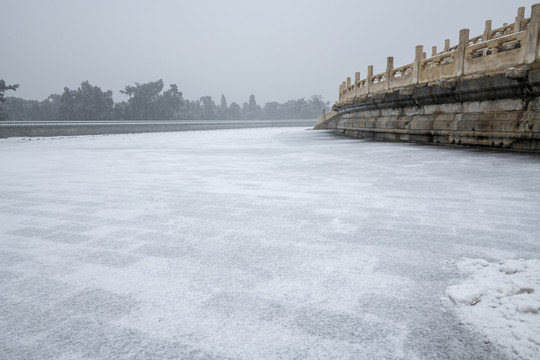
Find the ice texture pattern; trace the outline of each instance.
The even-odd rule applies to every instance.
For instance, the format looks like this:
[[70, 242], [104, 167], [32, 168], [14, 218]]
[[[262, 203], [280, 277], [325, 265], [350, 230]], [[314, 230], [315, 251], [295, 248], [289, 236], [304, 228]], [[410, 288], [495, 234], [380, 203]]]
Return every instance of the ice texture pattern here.
[[[510, 276], [518, 275], [540, 258], [540, 157], [536, 155], [400, 143], [379, 142], [342, 137], [331, 131], [313, 131], [301, 127], [51, 138], [9, 138], [0, 141], [0, 359], [496, 359], [515, 359], [517, 354], [489, 340], [490, 328], [475, 326], [460, 309], [484, 302], [484, 295], [464, 293], [450, 302], [445, 289], [467, 283], [469, 275], [455, 266], [465, 259], [482, 259], [487, 268], [499, 267]], [[524, 301], [521, 314], [534, 313]]]

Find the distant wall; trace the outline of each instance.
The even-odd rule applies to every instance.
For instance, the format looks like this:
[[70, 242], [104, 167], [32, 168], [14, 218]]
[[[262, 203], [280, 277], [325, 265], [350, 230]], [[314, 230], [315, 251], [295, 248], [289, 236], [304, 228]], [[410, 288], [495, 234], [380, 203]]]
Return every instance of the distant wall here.
[[314, 120], [309, 119], [305, 120], [272, 120], [250, 121], [165, 121], [131, 122], [129, 121], [93, 122], [8, 122], [0, 123], [0, 138], [15, 137], [36, 137], [90, 135], [134, 133], [159, 132], [207, 130], [247, 128], [280, 127], [313, 126]]

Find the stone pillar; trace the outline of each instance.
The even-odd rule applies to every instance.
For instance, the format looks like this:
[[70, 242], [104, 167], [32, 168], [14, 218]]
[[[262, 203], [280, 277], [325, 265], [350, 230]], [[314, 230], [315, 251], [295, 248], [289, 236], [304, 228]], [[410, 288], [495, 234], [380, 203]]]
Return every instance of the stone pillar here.
[[486, 20], [485, 24], [485, 28], [484, 33], [482, 39], [482, 41], [486, 41], [490, 39], [491, 38], [491, 34], [492, 20]]
[[369, 65], [368, 67], [367, 82], [367, 92], [370, 93], [371, 91], [371, 79], [373, 76], [373, 65]]
[[418, 84], [420, 80], [420, 68], [421, 62], [423, 59], [423, 45], [417, 45], [415, 49], [415, 58], [413, 64], [412, 83], [414, 84]]
[[450, 39], [445, 39], [445, 41], [444, 52], [448, 52], [450, 48]]
[[523, 24], [524, 17], [525, 11], [525, 7], [519, 7], [518, 10], [517, 16], [515, 19], [514, 29], [514, 33], [520, 32], [525, 30]]
[[527, 30], [527, 40], [525, 58], [525, 63], [532, 63], [540, 58], [538, 53], [540, 22], [540, 3], [532, 6], [531, 13], [531, 18]]
[[469, 29], [461, 29], [459, 36], [459, 43], [457, 47], [456, 66], [456, 76], [461, 76], [465, 74], [465, 63], [466, 49], [468, 45], [469, 41]]
[[323, 107], [322, 113], [323, 111], [322, 116], [322, 120], [323, 122], [326, 121], [326, 111]]
[[347, 88], [347, 100], [351, 99], [351, 77], [347, 77], [346, 90]]
[[354, 95], [355, 97], [359, 95], [360, 87], [359, 89], [360, 76], [360, 72], [355, 72], [355, 77], [354, 88], [355, 90]]
[[392, 57], [388, 57], [387, 59], [386, 78], [386, 83], [385, 87], [387, 91], [388, 90], [391, 88], [391, 75], [394, 65], [394, 58]]
[[432, 55], [431, 55], [432, 57], [436, 55], [437, 53], [437, 46], [433, 46], [432, 49]]

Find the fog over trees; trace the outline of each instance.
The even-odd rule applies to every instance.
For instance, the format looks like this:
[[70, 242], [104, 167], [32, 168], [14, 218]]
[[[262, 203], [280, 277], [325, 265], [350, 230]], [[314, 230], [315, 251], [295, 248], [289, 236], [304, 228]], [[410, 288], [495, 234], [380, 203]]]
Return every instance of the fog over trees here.
[[156, 81], [142, 84], [127, 85], [120, 93], [127, 96], [127, 100], [114, 103], [112, 90], [103, 91], [99, 86], [91, 85], [89, 81], [85, 81], [75, 90], [65, 87], [62, 94], [51, 94], [48, 98], [41, 101], [23, 99], [18, 97], [4, 97], [5, 90], [15, 90], [18, 85], [7, 85], [0, 79], [0, 120], [25, 120], [29, 121], [54, 120], [216, 120], [220, 119], [227, 120], [314, 119], [321, 114], [323, 109], [329, 109], [329, 102], [325, 102], [321, 95], [313, 95], [307, 100], [303, 98], [286, 101], [285, 103], [269, 102], [262, 106], [257, 103], [255, 95], [251, 95], [247, 101], [241, 105], [233, 102], [229, 105], [224, 94], [218, 106], [210, 96], [204, 96], [197, 100], [184, 99], [176, 84], [171, 84], [167, 90], [162, 79]]
[[3, 79], [0, 79], [0, 120], [5, 120], [8, 118], [8, 114], [5, 110], [2, 105], [6, 100], [4, 95], [7, 90], [15, 90], [17, 89], [19, 85], [7, 85]]

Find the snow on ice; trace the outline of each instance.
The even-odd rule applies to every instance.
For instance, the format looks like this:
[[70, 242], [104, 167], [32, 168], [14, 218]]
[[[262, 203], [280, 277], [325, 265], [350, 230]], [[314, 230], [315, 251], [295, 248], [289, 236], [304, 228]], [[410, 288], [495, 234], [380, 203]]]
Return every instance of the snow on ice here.
[[467, 259], [458, 263], [459, 270], [469, 276], [462, 284], [449, 286], [446, 290], [447, 296], [458, 306], [458, 310], [464, 321], [478, 327], [493, 342], [499, 345], [520, 359], [540, 359], [540, 261], [536, 259], [511, 259], [495, 262], [489, 262], [483, 259]]
[[[540, 158], [536, 155], [398, 143], [377, 142], [341, 137], [330, 131], [311, 131], [301, 128], [275, 128], [124, 135], [0, 140], [0, 359], [294, 359], [514, 359], [528, 356], [537, 337], [538, 269], [540, 225]], [[463, 275], [454, 264], [464, 258], [486, 260], [460, 263], [462, 269], [471, 270], [471, 278], [458, 286]]]

